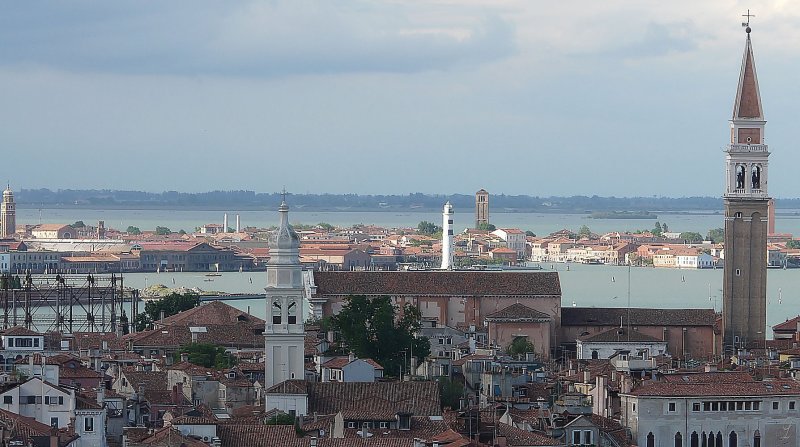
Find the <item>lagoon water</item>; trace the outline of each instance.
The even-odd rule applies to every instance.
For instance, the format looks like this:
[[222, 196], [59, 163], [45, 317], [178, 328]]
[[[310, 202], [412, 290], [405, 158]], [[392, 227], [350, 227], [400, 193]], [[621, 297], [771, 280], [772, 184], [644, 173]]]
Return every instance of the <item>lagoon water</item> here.
[[[711, 211], [704, 213], [676, 213], [656, 212], [658, 219], [593, 219], [586, 214], [491, 212], [490, 221], [498, 227], [518, 228], [532, 231], [538, 235], [545, 235], [565, 228], [576, 231], [583, 225], [587, 225], [595, 233], [644, 229], [653, 229], [656, 220], [668, 224], [670, 231], [692, 231], [705, 235], [710, 229], [722, 227], [724, 222], [721, 211]], [[17, 208], [17, 224], [59, 223], [70, 224], [79, 220], [91, 225], [103, 219], [108, 227], [124, 230], [129, 226], [135, 226], [143, 230], [154, 230], [156, 226], [164, 226], [174, 231], [185, 230], [190, 233], [197, 227], [210, 223], [222, 223], [224, 211], [192, 210], [107, 210], [60, 208], [41, 209]], [[438, 224], [443, 219], [440, 212], [317, 212], [292, 209], [289, 214], [292, 223], [314, 224], [324, 222], [337, 226], [349, 226], [355, 224], [371, 224], [392, 228], [416, 227], [419, 222], [424, 220]], [[235, 216], [239, 214], [242, 227], [250, 226], [265, 227], [276, 225], [278, 221], [277, 210], [227, 210], [229, 226], [235, 226]], [[776, 232], [800, 234], [800, 215], [794, 210], [781, 210], [776, 219]], [[474, 219], [473, 211], [461, 212], [456, 211], [454, 218], [456, 231], [472, 226]]]

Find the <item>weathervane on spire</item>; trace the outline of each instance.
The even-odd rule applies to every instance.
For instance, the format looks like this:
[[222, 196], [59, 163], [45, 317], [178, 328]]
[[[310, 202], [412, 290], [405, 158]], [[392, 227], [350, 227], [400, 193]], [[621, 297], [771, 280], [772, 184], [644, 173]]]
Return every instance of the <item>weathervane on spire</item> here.
[[746, 22], [742, 22], [742, 26], [747, 28], [746, 29], [746, 33], [750, 33], [751, 32], [750, 23], [750, 18], [755, 17], [755, 15], [750, 13], [750, 10], [748, 9], [746, 14], [745, 14], [741, 16], [746, 18]]
[[285, 187], [285, 185], [282, 190], [282, 200], [284, 203], [286, 199], [286, 195], [287, 193]]

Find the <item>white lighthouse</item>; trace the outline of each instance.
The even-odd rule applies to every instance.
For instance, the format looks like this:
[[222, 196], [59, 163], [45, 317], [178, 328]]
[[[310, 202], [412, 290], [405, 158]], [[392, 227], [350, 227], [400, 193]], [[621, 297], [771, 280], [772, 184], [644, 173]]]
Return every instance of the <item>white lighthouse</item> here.
[[444, 206], [443, 210], [442, 253], [442, 258], [441, 269], [447, 270], [452, 269], [453, 253], [453, 208], [449, 201]]

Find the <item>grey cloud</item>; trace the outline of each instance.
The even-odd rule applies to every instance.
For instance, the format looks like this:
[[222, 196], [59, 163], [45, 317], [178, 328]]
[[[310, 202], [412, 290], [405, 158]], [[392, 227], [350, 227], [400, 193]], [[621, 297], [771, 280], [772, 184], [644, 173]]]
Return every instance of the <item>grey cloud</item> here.
[[[291, 74], [370, 72], [413, 72], [479, 64], [505, 57], [515, 52], [514, 27], [498, 16], [482, 13], [446, 23], [424, 23], [414, 19], [415, 7], [403, 5], [376, 5], [354, 1], [309, 3], [295, 0], [265, 3], [185, 2], [59, 2], [47, 3], [25, 2], [6, 3], [0, 7], [0, 64], [7, 66], [38, 66], [75, 71], [145, 74], [269, 76]], [[450, 28], [462, 32], [462, 36], [451, 36]]]

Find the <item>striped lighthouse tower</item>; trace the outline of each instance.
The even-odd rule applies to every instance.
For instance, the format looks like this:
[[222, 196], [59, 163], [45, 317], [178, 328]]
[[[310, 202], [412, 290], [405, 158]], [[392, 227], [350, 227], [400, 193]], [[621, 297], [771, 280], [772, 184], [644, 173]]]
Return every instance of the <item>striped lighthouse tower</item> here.
[[453, 253], [453, 208], [449, 201], [444, 206], [443, 210], [442, 241], [442, 258], [441, 269], [447, 270], [452, 269]]

